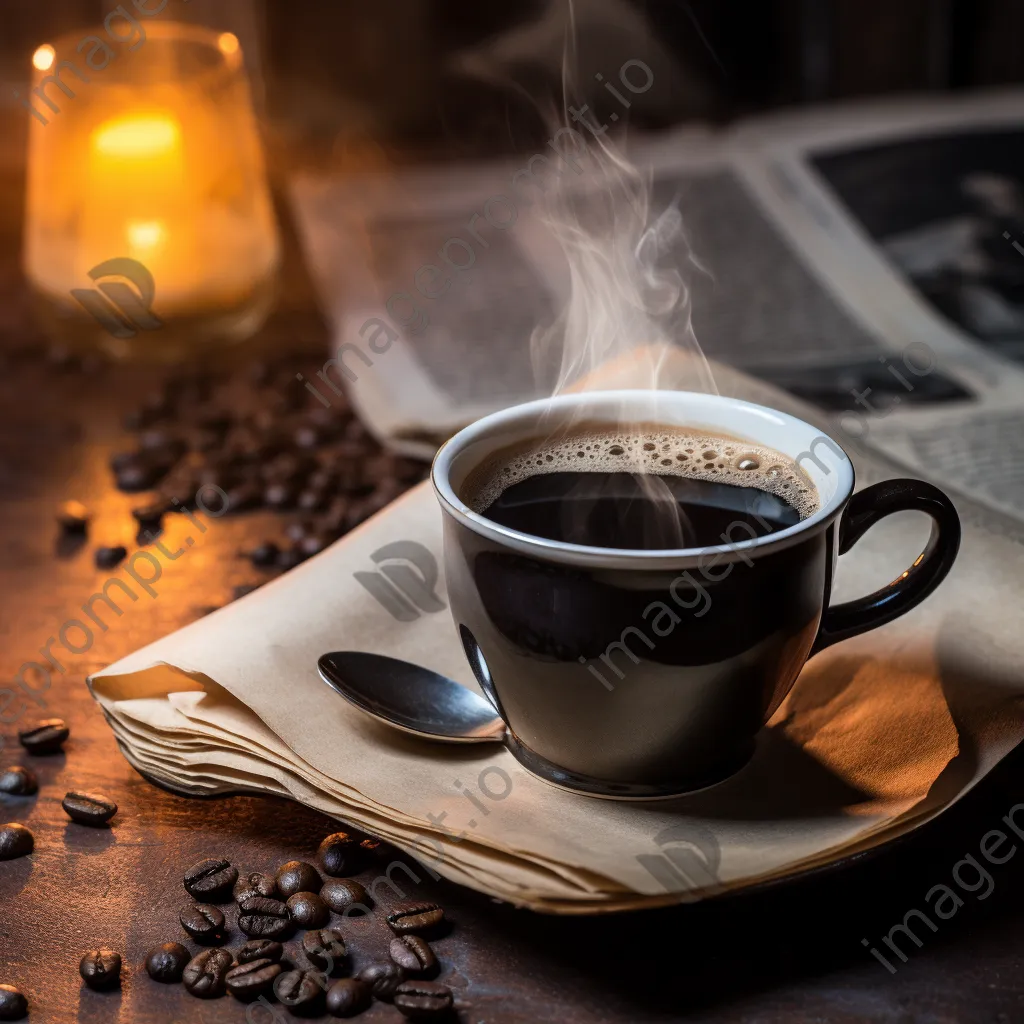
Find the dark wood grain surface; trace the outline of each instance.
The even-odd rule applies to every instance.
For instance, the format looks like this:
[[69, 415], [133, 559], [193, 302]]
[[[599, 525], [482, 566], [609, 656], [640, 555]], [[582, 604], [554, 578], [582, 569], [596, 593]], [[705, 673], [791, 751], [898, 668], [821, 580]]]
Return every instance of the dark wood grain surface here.
[[[889, 849], [831, 871], [740, 897], [656, 912], [595, 919], [553, 919], [521, 911], [444, 882], [409, 885], [409, 896], [437, 898], [447, 909], [455, 928], [437, 944], [445, 981], [456, 991], [464, 1024], [519, 1022], [636, 1022], [678, 1020], [733, 1022], [1016, 1022], [1024, 1019], [1024, 852], [992, 871], [992, 890], [984, 900], [965, 893], [963, 907], [934, 934], [921, 928], [922, 949], [905, 942], [909, 957], [892, 976], [861, 945], [864, 937], [873, 945], [938, 883], [949, 883], [953, 868], [1024, 794], [1020, 756], [1014, 755], [943, 818]], [[220, 520], [201, 546], [166, 568], [155, 598], [128, 607], [81, 657], [68, 657], [43, 696], [47, 706], [20, 711], [17, 701], [2, 708], [3, 763], [29, 763], [41, 778], [40, 794], [31, 798], [0, 798], [0, 819], [24, 822], [37, 836], [33, 856], [0, 864], [0, 981], [19, 986], [31, 1000], [30, 1021], [224, 1022], [245, 1020], [245, 1008], [229, 997], [207, 1003], [149, 980], [141, 966], [146, 951], [157, 943], [185, 938], [177, 922], [184, 867], [205, 856], [223, 856], [244, 870], [270, 870], [288, 858], [313, 858], [318, 841], [338, 824], [301, 807], [270, 799], [187, 800], [149, 785], [127, 765], [83, 682], [88, 673], [230, 601], [234, 588], [262, 578], [238, 553], [271, 529], [268, 515]], [[109, 574], [94, 569], [90, 544], [69, 555], [57, 555], [54, 510], [62, 499], [77, 497], [96, 511], [91, 540], [132, 544], [131, 498], [113, 491], [105, 460], [125, 440], [119, 420], [158, 379], [156, 372], [108, 368], [88, 374], [60, 367], [44, 357], [44, 342], [33, 333], [21, 287], [10, 266], [17, 251], [14, 222], [2, 226], [9, 268], [2, 285], [0, 394], [0, 678], [10, 680]], [[127, 968], [121, 992], [101, 994], [84, 989], [76, 970], [82, 953], [102, 943], [121, 951]], [[47, 713], [64, 716], [73, 732], [62, 756], [30, 759], [16, 744], [17, 727]], [[70, 825], [59, 802], [70, 789], [104, 792], [121, 808], [109, 831]], [[380, 920], [347, 928], [356, 967], [384, 956], [389, 935]], [[315, 319], [291, 310], [292, 332], [272, 323], [268, 335], [320, 344]], [[400, 1020], [395, 1008], [378, 1003], [360, 1020]]]

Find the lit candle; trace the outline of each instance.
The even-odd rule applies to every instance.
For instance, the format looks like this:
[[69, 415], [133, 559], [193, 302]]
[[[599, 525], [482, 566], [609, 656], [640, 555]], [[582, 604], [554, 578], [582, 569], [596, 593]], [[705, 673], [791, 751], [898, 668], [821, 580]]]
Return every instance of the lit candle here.
[[[157, 32], [152, 24], [145, 49], [123, 65], [121, 78], [95, 75], [45, 123], [31, 124], [25, 263], [37, 293], [67, 316], [77, 314], [71, 295], [93, 286], [90, 270], [109, 261], [127, 258], [144, 265], [154, 286], [152, 311], [162, 322], [241, 321], [253, 327], [252, 306], [267, 302], [278, 261], [277, 239], [237, 37], [170, 23]], [[62, 47], [40, 47], [33, 59], [37, 76], [53, 69]], [[182, 76], [176, 69], [194, 65], [200, 70]]]

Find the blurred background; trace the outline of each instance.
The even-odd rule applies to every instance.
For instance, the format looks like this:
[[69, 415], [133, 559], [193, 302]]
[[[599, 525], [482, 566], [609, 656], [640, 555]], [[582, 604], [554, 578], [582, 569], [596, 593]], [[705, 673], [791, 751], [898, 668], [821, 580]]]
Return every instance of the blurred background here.
[[[566, 14], [562, 3], [552, 0], [481, 4], [465, 0], [308, 0], [300, 5], [280, 0], [172, 0], [159, 16], [195, 20], [235, 32], [241, 40], [272, 138], [285, 147], [301, 140], [319, 155], [354, 139], [367, 138], [404, 152], [425, 148], [436, 154], [487, 153], [533, 142], [541, 131], [535, 116], [539, 99], [559, 93]], [[693, 0], [581, 0], [576, 4], [577, 49], [583, 63], [608, 66], [627, 57], [652, 57], [675, 68], [672, 90], [659, 89], [656, 103], [633, 113], [638, 125], [663, 125], [691, 119], [721, 121], [781, 106], [921, 90], [958, 90], [1018, 83], [1024, 78], [1024, 5], [1018, 0]], [[100, 0], [41, 0], [32, 4], [6, 3], [0, 50], [0, 74], [6, 83], [0, 101], [16, 112], [13, 91], [27, 84], [32, 53], [43, 41], [100, 23], [115, 6]], [[472, 80], [483, 65], [494, 80], [486, 89]], [[3, 149], [8, 161], [20, 152], [13, 139]]]

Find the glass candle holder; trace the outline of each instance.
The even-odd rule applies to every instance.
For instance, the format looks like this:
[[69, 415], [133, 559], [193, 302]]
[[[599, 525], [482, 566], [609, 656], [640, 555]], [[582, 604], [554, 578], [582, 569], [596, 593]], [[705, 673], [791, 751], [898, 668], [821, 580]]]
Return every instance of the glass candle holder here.
[[114, 22], [91, 33], [70, 35], [35, 51], [33, 89], [23, 101], [30, 115], [24, 266], [42, 321], [53, 336], [71, 349], [101, 349], [114, 357], [169, 362], [200, 355], [203, 349], [240, 340], [258, 330], [273, 301], [279, 261], [279, 244], [249, 87], [238, 37], [197, 26], [140, 18], [135, 40]]

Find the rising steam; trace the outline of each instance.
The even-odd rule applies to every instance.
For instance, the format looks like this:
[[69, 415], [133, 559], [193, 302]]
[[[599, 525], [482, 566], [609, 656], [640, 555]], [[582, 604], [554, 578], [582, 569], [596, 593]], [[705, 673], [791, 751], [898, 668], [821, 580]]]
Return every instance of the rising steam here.
[[650, 172], [636, 167], [606, 134], [587, 133], [582, 177], [563, 175], [545, 195], [540, 219], [565, 256], [568, 275], [568, 299], [553, 323], [535, 328], [531, 338], [531, 357], [540, 391], [553, 393], [588, 387], [588, 378], [611, 364], [630, 368], [630, 379], [657, 389], [667, 354], [678, 349], [690, 357], [691, 389], [717, 394], [713, 377], [693, 331], [689, 277], [704, 272], [688, 244], [677, 200], [658, 212], [652, 208]]

